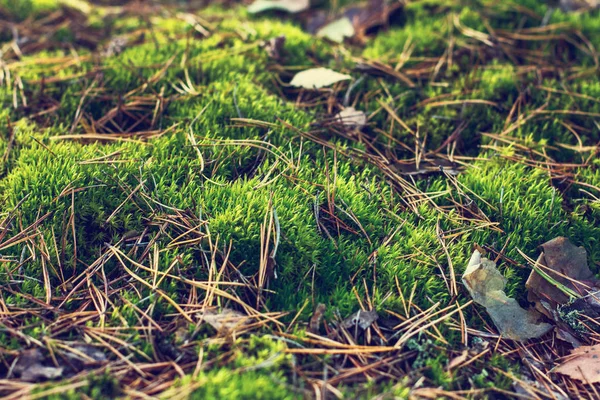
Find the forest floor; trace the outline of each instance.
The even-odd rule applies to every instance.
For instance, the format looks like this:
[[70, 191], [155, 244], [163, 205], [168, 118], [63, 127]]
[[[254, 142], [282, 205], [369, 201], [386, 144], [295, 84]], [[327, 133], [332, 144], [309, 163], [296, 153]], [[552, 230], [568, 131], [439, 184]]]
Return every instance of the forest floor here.
[[401, 398], [599, 398], [600, 304], [594, 297], [600, 261], [600, 11], [564, 2], [554, 8], [538, 0], [442, 0], [353, 2], [280, 0], [276, 10], [264, 2], [218, 1], [0, 0], [0, 395], [8, 399], [125, 397], [182, 399]]

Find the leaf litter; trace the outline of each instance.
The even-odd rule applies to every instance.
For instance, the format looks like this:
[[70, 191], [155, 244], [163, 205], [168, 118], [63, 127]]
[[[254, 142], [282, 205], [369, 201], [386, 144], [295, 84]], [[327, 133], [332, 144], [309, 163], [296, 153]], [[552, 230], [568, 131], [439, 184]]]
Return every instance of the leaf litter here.
[[576, 379], [585, 383], [600, 383], [600, 345], [595, 345], [593, 346], [584, 346], [574, 349], [564, 362], [554, 369], [552, 372], [570, 376], [571, 378]]
[[[600, 317], [600, 282], [589, 268], [585, 249], [574, 245], [567, 237], [557, 237], [541, 245], [542, 251], [537, 260], [532, 263], [533, 269], [526, 283], [528, 301], [534, 305], [533, 309], [525, 310], [513, 299], [507, 297], [503, 290], [506, 280], [497, 269], [494, 262], [482, 257], [478, 249], [474, 252], [468, 267], [463, 276], [463, 281], [476, 303], [484, 306], [501, 334], [514, 340], [525, 340], [541, 336], [555, 326], [557, 338], [578, 348], [586, 338], [582, 332], [591, 329], [598, 332], [597, 328], [583, 329], [583, 319], [594, 319]], [[537, 323], [543, 315], [552, 325], [545, 322]]]
[[23, 381], [32, 382], [37, 382], [57, 379], [62, 377], [64, 368], [47, 364], [41, 350], [35, 348], [21, 351], [12, 370], [15, 375], [19, 376]]
[[543, 251], [538, 258], [535, 264], [536, 266], [525, 283], [528, 290], [528, 300], [536, 305], [536, 309], [552, 319], [552, 312], [559, 305], [565, 304], [574, 298], [586, 296], [587, 300], [577, 300], [579, 306], [600, 309], [597, 300], [592, 296], [587, 296], [593, 292], [592, 288], [599, 282], [589, 268], [585, 249], [575, 246], [567, 237], [558, 237], [541, 245]]
[[55, 357], [46, 357], [41, 348], [31, 348], [20, 351], [11, 368], [8, 377], [12, 374], [27, 382], [41, 382], [69, 377], [79, 372], [101, 366], [107, 363], [108, 359], [105, 353], [98, 347], [86, 344], [60, 344], [59, 346], [64, 352], [62, 356], [66, 363], [60, 363]]
[[[540, 337], [555, 327], [556, 337], [573, 348], [568, 355], [556, 358], [553, 362], [556, 366], [548, 371], [588, 384], [600, 383], [600, 344], [585, 345], [597, 331], [597, 324], [592, 322], [600, 316], [599, 281], [590, 269], [587, 262], [587, 254], [584, 248], [574, 245], [567, 237], [557, 237], [541, 245], [542, 251], [537, 260], [526, 284], [528, 299], [535, 305], [534, 309], [525, 310], [513, 299], [507, 297], [503, 290], [506, 280], [497, 269], [494, 262], [482, 257], [476, 249], [462, 280], [476, 303], [484, 306], [498, 330], [503, 336], [520, 341]], [[513, 386], [518, 393], [530, 395], [532, 390], [557, 398], [569, 398], [562, 392], [555, 392], [546, 387], [541, 387], [534, 381], [525, 378], [514, 382]], [[546, 369], [543, 364], [524, 354], [522, 361], [531, 368], [535, 362], [534, 372]], [[450, 365], [454, 366], [463, 361], [463, 354], [452, 361]], [[537, 322], [544, 316], [553, 323]], [[556, 343], [552, 346], [555, 354], [561, 350]]]
[[343, 39], [352, 37], [355, 33], [355, 29], [350, 19], [345, 16], [328, 24], [324, 26], [317, 31], [316, 36], [326, 38], [334, 42], [341, 43], [345, 40]]
[[323, 67], [322, 67], [305, 70], [300, 72], [295, 75], [290, 83], [290, 85], [307, 89], [318, 89], [329, 86], [341, 81], [353, 79], [350, 75], [340, 73]]
[[495, 262], [483, 257], [479, 251], [475, 249], [463, 277], [463, 282], [476, 303], [484, 306], [502, 336], [519, 341], [540, 337], [552, 329], [552, 325], [539, 321], [541, 315], [536, 310], [524, 310], [514, 298], [509, 298], [504, 291], [507, 279], [497, 270]]

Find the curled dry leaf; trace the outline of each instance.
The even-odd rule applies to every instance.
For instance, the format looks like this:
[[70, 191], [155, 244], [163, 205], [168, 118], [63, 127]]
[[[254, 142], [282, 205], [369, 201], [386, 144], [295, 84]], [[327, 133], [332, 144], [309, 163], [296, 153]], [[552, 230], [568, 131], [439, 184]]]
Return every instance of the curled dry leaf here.
[[574, 349], [564, 362], [553, 370], [552, 372], [562, 374], [585, 383], [596, 383], [600, 382], [600, 345], [595, 345], [593, 346], [582, 346]]
[[278, 10], [287, 12], [292, 13], [297, 13], [308, 9], [310, 5], [310, 0], [257, 0], [249, 6], [247, 10], [250, 13], [258, 13], [270, 10]]
[[551, 330], [553, 325], [538, 322], [540, 314], [534, 310], [526, 310], [521, 307], [516, 300], [507, 296], [504, 291], [506, 280], [496, 267], [494, 262], [486, 258], [482, 258], [480, 252], [475, 250], [462, 279], [464, 284], [475, 302], [485, 307], [492, 320], [502, 336], [515, 340], [525, 340], [539, 337]]
[[350, 75], [342, 74], [326, 68], [319, 67], [302, 71], [296, 74], [290, 83], [292, 86], [305, 88], [308, 89], [317, 89], [328, 86], [341, 81], [353, 79]]
[[336, 121], [340, 123], [345, 126], [359, 129], [365, 126], [367, 122], [367, 118], [365, 113], [352, 107], [347, 107], [336, 115]]
[[[543, 250], [538, 259], [536, 264], [540, 266], [540, 270], [551, 278], [559, 285], [578, 294], [585, 296], [598, 282], [588, 266], [586, 252], [584, 248], [576, 246], [565, 237], [558, 237], [545, 243], [541, 246]], [[551, 283], [534, 270], [530, 275], [526, 283], [528, 291], [528, 300], [536, 305], [536, 309], [552, 319], [552, 310], [556, 310], [557, 305], [564, 304], [570, 301], [569, 296], [555, 284]], [[594, 309], [593, 297], [591, 297], [589, 307]], [[600, 303], [596, 308], [600, 309]], [[584, 303], [589, 302], [584, 299]]]

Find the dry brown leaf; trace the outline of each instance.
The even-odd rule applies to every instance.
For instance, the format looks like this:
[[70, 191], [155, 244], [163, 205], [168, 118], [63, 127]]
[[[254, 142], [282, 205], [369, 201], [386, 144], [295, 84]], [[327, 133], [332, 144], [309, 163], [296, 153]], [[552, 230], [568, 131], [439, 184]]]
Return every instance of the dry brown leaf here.
[[600, 382], [600, 345], [596, 345], [592, 346], [582, 346], [574, 349], [567, 358], [567, 360], [553, 370], [552, 372], [562, 374], [585, 383], [596, 383]]
[[[541, 267], [542, 270], [559, 283], [572, 290], [583, 295], [587, 293], [586, 289], [594, 286], [597, 281], [588, 266], [585, 248], [576, 246], [564, 237], [558, 237], [545, 243], [541, 246], [543, 250], [536, 263], [547, 268]], [[552, 319], [551, 310], [555, 310], [557, 305], [567, 303], [570, 299], [566, 294], [544, 278], [534, 270], [530, 275], [526, 283], [529, 301], [536, 304], [536, 309]]]
[[537, 322], [541, 314], [533, 310], [525, 310], [518, 304], [516, 300], [507, 296], [504, 291], [506, 280], [502, 274], [498, 271], [494, 262], [482, 257], [480, 252], [475, 250], [462, 279], [475, 302], [485, 307], [492, 320], [502, 336], [515, 340], [525, 340], [539, 337], [546, 333], [553, 327], [549, 324]]

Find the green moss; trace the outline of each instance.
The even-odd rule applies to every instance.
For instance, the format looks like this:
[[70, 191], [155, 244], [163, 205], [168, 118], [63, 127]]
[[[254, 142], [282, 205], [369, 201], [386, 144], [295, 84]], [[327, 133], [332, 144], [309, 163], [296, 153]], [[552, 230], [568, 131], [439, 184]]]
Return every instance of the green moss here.
[[301, 398], [301, 396], [290, 391], [281, 383], [284, 379], [283, 374], [276, 372], [270, 375], [265, 373], [251, 371], [239, 374], [232, 374], [228, 369], [222, 369], [199, 375], [197, 379], [199, 383], [195, 385], [195, 382], [188, 383], [184, 380], [182, 383], [184, 391], [186, 383], [194, 388], [190, 395], [189, 399], [220, 399], [224, 398], [233, 399], [290, 399]]
[[[273, 21], [273, 15], [251, 16], [240, 10], [211, 7], [201, 15], [210, 20], [212, 37], [195, 37], [189, 24], [165, 15], [153, 15], [154, 37], [127, 47], [121, 53], [97, 60], [82, 48], [79, 62], [38, 64], [37, 60], [70, 56], [65, 50], [48, 50], [24, 56], [17, 71], [29, 100], [38, 99], [41, 79], [50, 75], [63, 80], [45, 85], [43, 94], [60, 103], [60, 108], [48, 118], [28, 118], [40, 109], [13, 108], [13, 88], [0, 88], [0, 155], [7, 149], [8, 119], [12, 123], [16, 142], [0, 175], [0, 215], [5, 216], [17, 206], [17, 225], [27, 226], [49, 212], [37, 231], [49, 246], [49, 263], [62, 266], [67, 279], [80, 275], [109, 244], [114, 245], [130, 231], [158, 235], [160, 218], [175, 208], [189, 213], [223, 247], [232, 246], [228, 258], [245, 278], [257, 274], [261, 261], [261, 228], [265, 216], [275, 209], [281, 235], [275, 260], [277, 277], [270, 280], [266, 309], [290, 313], [282, 320], [289, 321], [303, 304], [308, 305], [297, 321], [307, 323], [314, 302], [329, 304], [328, 315], [349, 315], [359, 307], [357, 297], [369, 296], [376, 310], [403, 312], [404, 301], [414, 289], [413, 304], [426, 310], [435, 303], [451, 304], [447, 283], [450, 267], [437, 230], [456, 233], [445, 240], [458, 280], [475, 245], [487, 245], [525, 266], [519, 250], [535, 258], [539, 244], [562, 234], [586, 249], [595, 272], [600, 258], [600, 193], [600, 164], [585, 151], [581, 154], [568, 146], [595, 146], [600, 139], [594, 118], [562, 109], [600, 113], [600, 85], [592, 74], [566, 79], [558, 74], [541, 79], [504, 55], [488, 57], [470, 50], [476, 43], [454, 25], [453, 12], [463, 26], [485, 33], [489, 21], [495, 29], [516, 29], [515, 5], [472, 1], [465, 7], [453, 1], [432, 0], [408, 3], [402, 22], [368, 40], [366, 48], [335, 46], [309, 36], [293, 19]], [[198, 344], [211, 360], [228, 351], [232, 357], [192, 376], [181, 378], [173, 390], [189, 393], [191, 398], [301, 398], [304, 389], [290, 386], [291, 359], [283, 342], [258, 335], [223, 343], [209, 343], [215, 331], [204, 326]], [[415, 86], [366, 74], [352, 94], [358, 108], [373, 113], [359, 143], [322, 127], [338, 106], [301, 109], [293, 101], [298, 93], [276, 81], [288, 82], [294, 72], [317, 64], [361, 76], [354, 68], [353, 55], [395, 64], [410, 43], [413, 55], [404, 68], [424, 66], [447, 51], [450, 38], [465, 54], [428, 77], [414, 78]], [[410, 159], [417, 139], [379, 108], [384, 100], [405, 123], [426, 139], [426, 150], [437, 149], [464, 123], [455, 151], [466, 163], [465, 171], [453, 179], [438, 173], [425, 177], [405, 177], [407, 182], [436, 199], [407, 208], [408, 193], [398, 190], [377, 167], [358, 156], [375, 148], [390, 158]], [[78, 109], [87, 120], [98, 119], [114, 108], [139, 98], [147, 100], [141, 111], [152, 115], [159, 97], [168, 99], [152, 125], [148, 120], [133, 131], [170, 130], [147, 142], [134, 140], [103, 143], [69, 140], [61, 135], [87, 133], [90, 128], [73, 124]], [[146, 286], [138, 291], [124, 291], [106, 316], [108, 326], [120, 326], [120, 332], [136, 350], [133, 360], [152, 360], [155, 349], [135, 327], [140, 325], [138, 307], [160, 322], [174, 321], [177, 309]], [[177, 275], [202, 281], [208, 278], [205, 245], [164, 249], [181, 232], [169, 227], [156, 245], [161, 249], [157, 266], [162, 272], [178, 260]], [[418, 336], [408, 346], [420, 353], [410, 361], [433, 385], [455, 390], [468, 384], [464, 376], [454, 376], [445, 369], [448, 361], [439, 344]], [[577, 160], [582, 166], [572, 168], [577, 183], [562, 192], [553, 187], [546, 170], [511, 161], [524, 154], [521, 144], [561, 162]], [[8, 307], [27, 307], [46, 296], [41, 260], [35, 259], [22, 264], [20, 294], [7, 294], [4, 301]], [[509, 388], [511, 383], [488, 366], [516, 372], [515, 364], [493, 354], [471, 378], [477, 388]], [[350, 397], [384, 392], [406, 399], [411, 383], [389, 381], [339, 389]], [[508, 280], [507, 293], [522, 300], [528, 270], [500, 260], [499, 267]], [[500, 133], [519, 116], [529, 116], [542, 107], [548, 112], [503, 135], [520, 144], [502, 146], [481, 132]], [[570, 22], [589, 34], [598, 20], [597, 14], [563, 14], [556, 10], [550, 22]], [[262, 46], [265, 40], [282, 34], [287, 38], [280, 67], [275, 65]], [[172, 299], [184, 305], [190, 300], [182, 283], [168, 277], [158, 287]], [[25, 10], [11, 4], [13, 19], [39, 15], [57, 4], [53, 2], [36, 2]], [[117, 20], [112, 27], [114, 35], [131, 33], [144, 25], [136, 15]], [[27, 322], [26, 334], [42, 340], [47, 333], [47, 323], [38, 318]], [[89, 381], [88, 397], [101, 396], [101, 387], [121, 385], [108, 377]], [[460, 335], [442, 323], [438, 327], [451, 346], [460, 344]], [[300, 136], [301, 131], [327, 139], [332, 148], [325, 148]], [[482, 319], [471, 309], [464, 310], [469, 327], [482, 327]], [[19, 349], [19, 341], [0, 331], [0, 342], [8, 349]], [[522, 3], [541, 17], [548, 8], [535, 0]], [[591, 56], [574, 52], [580, 70], [591, 67]], [[539, 51], [548, 60], [561, 45], [551, 41]], [[123, 267], [113, 258], [102, 265], [109, 276]], [[50, 282], [58, 297], [62, 278], [51, 268]], [[16, 245], [2, 251], [2, 256], [20, 257], [24, 246]], [[53, 38], [72, 44], [73, 31], [57, 31]], [[471, 219], [468, 210], [484, 214], [494, 228]], [[348, 86], [345, 82], [340, 93], [327, 92], [328, 101], [341, 100]], [[522, 27], [539, 26], [539, 18], [525, 16]], [[93, 12], [89, 23], [99, 27], [102, 11]], [[74, 311], [82, 305], [75, 297], [63, 309]], [[519, 115], [507, 116], [521, 95]], [[135, 269], [140, 278], [152, 280], [151, 272]], [[581, 133], [577, 139], [564, 125], [576, 126]], [[461, 288], [457, 300], [461, 305], [469, 299]], [[112, 153], [118, 162], [96, 162]], [[0, 276], [2, 284], [12, 280], [7, 272]], [[534, 42], [523, 44], [523, 49], [538, 49]], [[190, 323], [183, 328], [192, 334], [197, 327]], [[164, 340], [176, 341], [174, 333], [167, 332]], [[124, 127], [134, 125], [122, 114]]]

